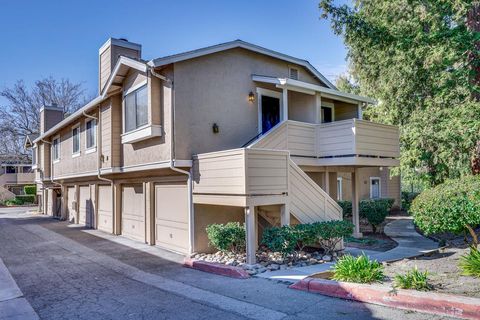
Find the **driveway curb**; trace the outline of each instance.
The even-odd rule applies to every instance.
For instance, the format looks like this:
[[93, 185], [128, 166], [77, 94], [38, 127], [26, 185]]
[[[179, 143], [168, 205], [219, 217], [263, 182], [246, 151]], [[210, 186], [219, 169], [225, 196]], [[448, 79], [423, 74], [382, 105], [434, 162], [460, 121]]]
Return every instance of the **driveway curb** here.
[[288, 287], [293, 289], [326, 295], [328, 296], [374, 304], [401, 309], [411, 310], [439, 315], [444, 315], [467, 319], [480, 320], [480, 299], [461, 296], [428, 292], [422, 292], [413, 290], [395, 289], [381, 285], [377, 285], [359, 284], [312, 278], [306, 278]]
[[250, 278], [250, 275], [243, 269], [239, 267], [229, 266], [217, 263], [213, 263], [204, 261], [197, 260], [189, 258], [185, 258], [184, 262], [184, 266], [187, 267], [205, 272], [216, 274], [233, 278], [241, 279], [245, 279]]

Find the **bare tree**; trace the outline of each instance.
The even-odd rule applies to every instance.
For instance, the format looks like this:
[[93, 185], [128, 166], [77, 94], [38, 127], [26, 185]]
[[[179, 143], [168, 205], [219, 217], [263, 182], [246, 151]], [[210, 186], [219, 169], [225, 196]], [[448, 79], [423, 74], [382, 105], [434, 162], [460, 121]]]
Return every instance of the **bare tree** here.
[[64, 110], [64, 114], [71, 114], [83, 105], [86, 101], [84, 93], [85, 92], [80, 83], [75, 84], [66, 79], [56, 80], [50, 77], [36, 81], [30, 91], [22, 80], [17, 81], [11, 88], [5, 88], [0, 92], [0, 96], [4, 97], [8, 101], [8, 105], [0, 107], [0, 153], [7, 153], [20, 154], [25, 153], [23, 146], [23, 142], [25, 135], [38, 132], [39, 128], [39, 111], [42, 106], [55, 104]]

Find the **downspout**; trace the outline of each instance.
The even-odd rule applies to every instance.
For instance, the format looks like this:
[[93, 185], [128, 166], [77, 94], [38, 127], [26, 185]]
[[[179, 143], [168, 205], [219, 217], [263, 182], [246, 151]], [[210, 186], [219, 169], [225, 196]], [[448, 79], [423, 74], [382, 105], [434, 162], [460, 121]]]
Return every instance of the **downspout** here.
[[173, 81], [160, 74], [156, 73], [153, 68], [149, 68], [152, 75], [162, 80], [171, 84], [171, 105], [170, 142], [170, 155], [169, 168], [174, 171], [183, 174], [187, 175], [188, 202], [189, 218], [189, 254], [193, 254], [194, 246], [194, 228], [193, 224], [194, 220], [193, 193], [192, 173], [192, 169], [188, 171], [175, 167], [175, 151], [174, 144], [175, 146], [174, 134], [175, 112], [173, 84]]

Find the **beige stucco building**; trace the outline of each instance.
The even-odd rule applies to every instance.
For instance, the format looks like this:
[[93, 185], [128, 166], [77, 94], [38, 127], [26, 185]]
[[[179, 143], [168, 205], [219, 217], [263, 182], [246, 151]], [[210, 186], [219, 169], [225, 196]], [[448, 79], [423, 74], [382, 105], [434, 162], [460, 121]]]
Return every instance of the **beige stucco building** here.
[[[56, 107], [42, 108], [40, 136], [32, 142], [36, 155], [36, 178], [42, 211], [46, 214], [60, 216], [70, 221], [185, 254], [209, 250], [205, 230], [207, 224], [234, 221], [246, 222], [247, 231], [247, 250], [250, 263], [263, 228], [269, 225], [342, 219], [341, 208], [336, 204], [338, 190], [343, 190], [342, 198], [352, 197], [356, 204], [373, 187], [373, 197], [393, 197], [399, 201], [399, 179], [387, 177], [388, 168], [399, 165], [399, 133], [397, 127], [374, 123], [362, 120], [362, 106], [375, 102], [368, 98], [340, 92], [308, 62], [238, 40], [193, 51], [146, 61], [142, 59], [140, 45], [120, 39], [109, 39], [99, 50], [99, 93], [97, 97], [66, 119]], [[358, 206], [354, 205], [356, 221], [358, 226]], [[340, 189], [336, 184], [342, 180]]]

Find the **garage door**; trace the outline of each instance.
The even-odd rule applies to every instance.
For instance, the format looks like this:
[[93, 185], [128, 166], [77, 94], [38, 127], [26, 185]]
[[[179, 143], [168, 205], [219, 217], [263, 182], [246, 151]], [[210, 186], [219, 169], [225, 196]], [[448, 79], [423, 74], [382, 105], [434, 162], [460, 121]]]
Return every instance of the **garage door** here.
[[90, 206], [90, 187], [88, 186], [80, 186], [80, 196], [78, 202], [78, 223], [82, 225], [86, 225], [87, 219], [87, 211], [89, 211], [88, 207]]
[[98, 229], [109, 233], [113, 233], [113, 221], [112, 198], [112, 191], [110, 185], [100, 185], [98, 188], [98, 222], [97, 227]]
[[135, 240], [145, 241], [145, 217], [144, 208], [143, 185], [139, 184], [140, 185], [127, 185], [122, 187], [122, 235]]
[[77, 223], [79, 222], [75, 220], [76, 218], [76, 211], [74, 207], [72, 206], [74, 201], [76, 201], [75, 192], [75, 187], [68, 187], [67, 190], [67, 199], [68, 217], [68, 221], [72, 223]]
[[188, 253], [189, 230], [188, 232], [188, 190], [186, 184], [159, 184], [155, 186], [155, 233], [156, 245], [166, 249], [172, 250], [177, 252]]

